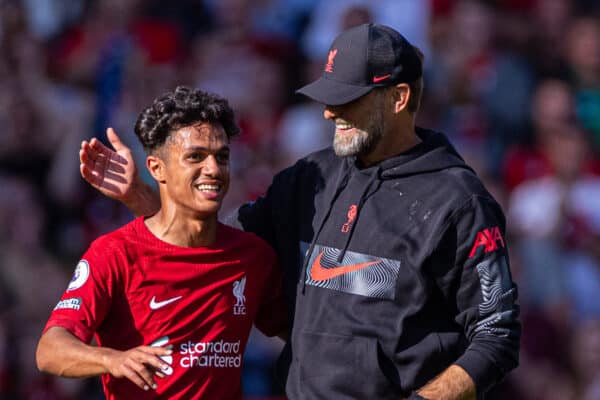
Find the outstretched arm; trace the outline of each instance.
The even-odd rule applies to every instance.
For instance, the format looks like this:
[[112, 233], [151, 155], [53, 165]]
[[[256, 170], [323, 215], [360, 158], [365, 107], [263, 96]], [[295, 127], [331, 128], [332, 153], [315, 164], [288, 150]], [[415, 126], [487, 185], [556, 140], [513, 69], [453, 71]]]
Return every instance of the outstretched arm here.
[[130, 149], [123, 143], [112, 128], [107, 128], [107, 136], [113, 148], [108, 148], [95, 138], [82, 142], [79, 154], [80, 158], [80, 173], [87, 182], [106, 196], [124, 203], [135, 215], [149, 215], [155, 213], [160, 207], [159, 197], [155, 190], [141, 180]]
[[109, 348], [92, 346], [85, 344], [67, 330], [61, 327], [52, 327], [43, 334], [39, 342], [36, 353], [36, 362], [40, 371], [64, 377], [75, 378], [82, 378], [106, 374], [110, 374], [118, 378], [127, 378], [142, 389], [147, 390], [157, 387], [153, 375], [163, 378], [165, 374], [159, 371], [168, 371], [170, 366], [159, 357], [171, 355], [171, 350], [166, 348], [147, 346], [139, 346], [124, 352]]

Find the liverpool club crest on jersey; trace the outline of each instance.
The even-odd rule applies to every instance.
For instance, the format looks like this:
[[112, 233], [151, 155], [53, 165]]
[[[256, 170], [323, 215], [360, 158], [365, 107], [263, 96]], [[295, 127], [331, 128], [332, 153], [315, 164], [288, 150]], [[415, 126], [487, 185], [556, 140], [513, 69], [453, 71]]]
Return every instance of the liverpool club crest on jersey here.
[[233, 315], [246, 315], [246, 310], [245, 301], [246, 301], [244, 293], [246, 281], [246, 277], [245, 276], [238, 281], [234, 281], [233, 286], [233, 294], [236, 298], [236, 302], [233, 307]]

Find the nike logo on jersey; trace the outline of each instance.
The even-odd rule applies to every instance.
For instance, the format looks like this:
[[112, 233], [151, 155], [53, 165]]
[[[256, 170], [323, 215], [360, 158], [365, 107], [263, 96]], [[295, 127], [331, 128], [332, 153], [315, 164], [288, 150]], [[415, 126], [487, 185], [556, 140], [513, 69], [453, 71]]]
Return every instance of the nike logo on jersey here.
[[331, 279], [348, 273], [366, 268], [372, 265], [380, 263], [380, 260], [351, 265], [347, 265], [330, 268], [324, 268], [321, 263], [321, 261], [323, 254], [322, 250], [316, 258], [312, 265], [311, 270], [311, 278], [315, 281], [323, 281]]
[[153, 296], [150, 302], [150, 307], [152, 310], [156, 310], [161, 308], [178, 300], [182, 298], [182, 296], [179, 296], [162, 301], [156, 301], [156, 300], [155, 296]]

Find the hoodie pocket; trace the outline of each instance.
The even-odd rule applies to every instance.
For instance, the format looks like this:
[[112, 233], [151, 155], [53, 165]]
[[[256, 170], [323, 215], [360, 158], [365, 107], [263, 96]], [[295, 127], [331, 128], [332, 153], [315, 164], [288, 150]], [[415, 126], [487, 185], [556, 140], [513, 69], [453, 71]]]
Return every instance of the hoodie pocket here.
[[408, 389], [414, 390], [421, 387], [448, 367], [459, 356], [460, 340], [460, 334], [455, 332], [444, 332], [442, 333], [432, 333], [424, 337], [421, 341], [402, 351], [397, 354], [398, 362], [404, 366], [401, 369], [401, 381], [405, 384]]
[[302, 394], [302, 398], [311, 399], [374, 399], [401, 398], [399, 382], [394, 385], [381, 368], [386, 366], [380, 362], [381, 354], [377, 340], [373, 338], [356, 336], [348, 336], [325, 333], [304, 332], [302, 336], [301, 345], [297, 354], [300, 372], [300, 385], [299, 390]]

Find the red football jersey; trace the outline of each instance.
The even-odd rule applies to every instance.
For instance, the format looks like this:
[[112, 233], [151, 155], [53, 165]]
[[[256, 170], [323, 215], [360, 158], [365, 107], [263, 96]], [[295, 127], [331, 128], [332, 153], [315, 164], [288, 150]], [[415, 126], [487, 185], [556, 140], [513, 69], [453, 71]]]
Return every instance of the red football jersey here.
[[94, 241], [77, 266], [71, 282], [53, 311], [44, 331], [53, 326], [63, 327], [88, 344], [94, 335], [98, 345], [125, 351], [141, 345], [173, 346], [173, 355], [164, 358], [172, 367], [164, 379], [157, 378], [157, 390], [143, 391], [127, 379], [117, 379], [109, 375], [101, 376], [107, 399], [238, 399], [242, 398], [241, 381], [242, 358], [252, 323], [267, 335], [277, 334], [285, 329], [286, 316], [281, 291], [281, 278], [273, 250], [255, 235], [219, 224], [216, 243], [211, 246], [199, 248], [178, 247], [159, 240], [145, 227], [144, 218], [140, 217], [121, 228]]

